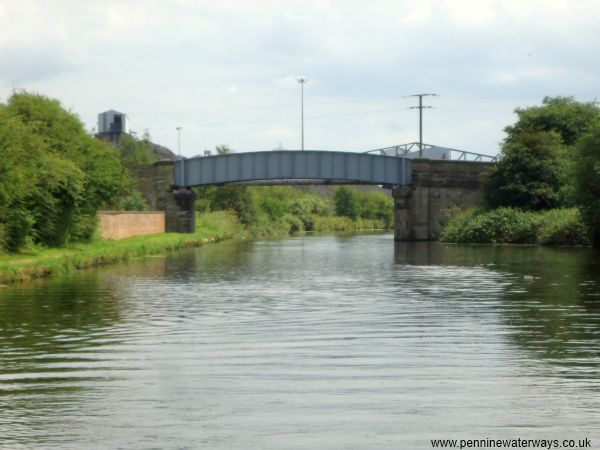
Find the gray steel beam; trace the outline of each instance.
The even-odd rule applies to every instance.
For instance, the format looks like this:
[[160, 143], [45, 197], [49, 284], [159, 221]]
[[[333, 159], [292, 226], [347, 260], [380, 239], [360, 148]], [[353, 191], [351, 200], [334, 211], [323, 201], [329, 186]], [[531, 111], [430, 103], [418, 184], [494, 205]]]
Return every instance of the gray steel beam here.
[[241, 184], [254, 184], [258, 181], [274, 180], [279, 184], [296, 184], [298, 180], [321, 180], [321, 182], [342, 183], [400, 185], [408, 185], [411, 180], [411, 161], [405, 158], [361, 153], [322, 151], [265, 151], [261, 152], [238, 153], [191, 158], [175, 162], [175, 185], [188, 187], [218, 184], [234, 183]]

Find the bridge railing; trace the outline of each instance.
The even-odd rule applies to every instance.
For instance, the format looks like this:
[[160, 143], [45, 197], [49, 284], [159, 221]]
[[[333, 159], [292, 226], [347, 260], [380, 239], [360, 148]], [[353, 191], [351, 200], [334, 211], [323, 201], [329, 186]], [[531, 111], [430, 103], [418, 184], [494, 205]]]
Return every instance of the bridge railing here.
[[[489, 155], [473, 152], [427, 144], [423, 144], [422, 149], [423, 157], [434, 159], [443, 159], [461, 161], [471, 161], [494, 162], [498, 162], [498, 156]], [[389, 156], [412, 158], [419, 157], [419, 148], [420, 144], [416, 142], [372, 150], [365, 152]]]

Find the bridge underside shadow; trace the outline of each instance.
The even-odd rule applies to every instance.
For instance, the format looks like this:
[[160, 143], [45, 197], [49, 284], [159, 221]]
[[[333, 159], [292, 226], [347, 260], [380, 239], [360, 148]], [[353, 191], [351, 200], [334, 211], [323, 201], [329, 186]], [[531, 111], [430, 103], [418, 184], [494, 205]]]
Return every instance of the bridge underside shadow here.
[[400, 186], [409, 184], [411, 180], [411, 161], [405, 158], [357, 153], [322, 151], [268, 151], [264, 152], [239, 153], [201, 157], [180, 160], [175, 163], [175, 187], [191, 187], [234, 183], [254, 185], [297, 184], [373, 184], [393, 186]]

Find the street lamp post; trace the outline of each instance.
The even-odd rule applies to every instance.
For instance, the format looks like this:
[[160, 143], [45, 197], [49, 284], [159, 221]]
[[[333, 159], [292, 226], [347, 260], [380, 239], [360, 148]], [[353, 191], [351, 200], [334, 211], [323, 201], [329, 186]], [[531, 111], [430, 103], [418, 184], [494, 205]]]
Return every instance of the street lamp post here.
[[183, 127], [179, 125], [176, 129], [178, 133], [178, 154], [180, 158], [181, 162], [181, 184], [183, 185], [185, 184], [184, 179], [185, 174], [184, 169], [184, 158], [181, 157], [181, 131]]
[[181, 132], [182, 128], [183, 127], [179, 126], [175, 128], [178, 132], [178, 155], [181, 156]]
[[304, 148], [304, 122], [303, 103], [304, 105], [303, 96], [303, 92], [304, 84], [309, 80], [306, 78], [302, 77], [297, 79], [298, 83], [300, 83], [301, 87], [301, 149], [303, 152]]

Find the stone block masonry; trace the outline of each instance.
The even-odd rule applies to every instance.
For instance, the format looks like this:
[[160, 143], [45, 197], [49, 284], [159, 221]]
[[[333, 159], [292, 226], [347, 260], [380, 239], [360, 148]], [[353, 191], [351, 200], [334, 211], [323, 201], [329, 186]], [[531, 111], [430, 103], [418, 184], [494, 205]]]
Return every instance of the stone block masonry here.
[[166, 212], [166, 232], [194, 233], [195, 229], [195, 195], [193, 191], [183, 188], [175, 190], [174, 185], [174, 162], [170, 160], [164, 160], [138, 167], [136, 171], [137, 184], [143, 196], [147, 201], [151, 209]]
[[392, 193], [395, 205], [395, 239], [399, 241], [409, 241], [432, 240], [437, 239], [441, 231], [443, 218], [447, 211], [453, 208], [465, 209], [474, 206], [480, 201], [482, 193], [482, 174], [495, 163], [482, 162], [421, 159], [413, 159], [412, 164], [412, 181], [410, 185], [394, 188]]
[[134, 236], [162, 233], [165, 233], [165, 213], [160, 211], [142, 212], [102, 211], [101, 211], [99, 214], [99, 224], [100, 236], [105, 239], [109, 239], [116, 240]]

